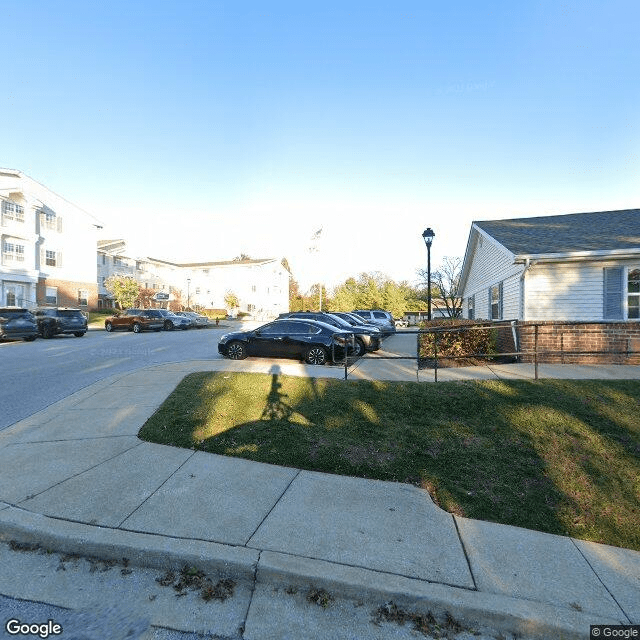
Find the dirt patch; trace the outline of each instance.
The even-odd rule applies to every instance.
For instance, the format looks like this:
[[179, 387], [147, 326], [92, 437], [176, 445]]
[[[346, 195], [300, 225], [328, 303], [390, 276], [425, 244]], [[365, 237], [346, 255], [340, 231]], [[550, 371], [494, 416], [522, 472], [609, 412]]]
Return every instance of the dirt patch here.
[[350, 445], [341, 453], [341, 457], [347, 460], [354, 466], [358, 466], [364, 463], [371, 465], [382, 466], [386, 466], [395, 459], [396, 454], [388, 451], [381, 451], [377, 449], [372, 445]]

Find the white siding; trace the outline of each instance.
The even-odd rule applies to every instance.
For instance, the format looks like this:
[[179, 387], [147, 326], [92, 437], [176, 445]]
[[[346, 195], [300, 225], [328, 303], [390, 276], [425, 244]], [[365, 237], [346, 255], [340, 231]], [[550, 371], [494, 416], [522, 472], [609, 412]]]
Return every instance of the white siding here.
[[470, 266], [465, 288], [462, 294], [464, 301], [464, 314], [467, 315], [469, 297], [475, 294], [475, 319], [487, 319], [489, 315], [489, 288], [503, 281], [503, 319], [515, 319], [520, 317], [520, 275], [524, 267], [513, 263], [513, 258], [506, 250], [494, 241], [478, 234], [472, 253]]
[[527, 272], [525, 282], [525, 320], [541, 320], [596, 321], [603, 320], [603, 268], [629, 264], [630, 261], [604, 261], [602, 262], [575, 262], [536, 264]]
[[507, 320], [520, 319], [521, 309], [520, 282], [520, 273], [511, 276], [503, 281], [503, 310], [502, 319]]

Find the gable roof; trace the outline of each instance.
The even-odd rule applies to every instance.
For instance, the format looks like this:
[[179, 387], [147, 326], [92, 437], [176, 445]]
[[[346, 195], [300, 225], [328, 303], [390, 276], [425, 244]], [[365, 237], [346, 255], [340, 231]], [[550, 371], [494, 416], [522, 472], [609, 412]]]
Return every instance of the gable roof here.
[[640, 250], [640, 208], [615, 211], [583, 213], [527, 218], [475, 222], [474, 225], [496, 240], [515, 256], [526, 256], [546, 254], [561, 254], [634, 250]]

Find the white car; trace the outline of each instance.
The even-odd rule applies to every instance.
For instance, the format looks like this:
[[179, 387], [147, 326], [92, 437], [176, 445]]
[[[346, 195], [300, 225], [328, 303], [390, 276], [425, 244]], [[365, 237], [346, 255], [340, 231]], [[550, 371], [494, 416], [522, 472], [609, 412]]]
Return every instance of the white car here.
[[191, 327], [201, 328], [205, 327], [209, 325], [209, 320], [207, 316], [202, 315], [195, 312], [186, 311], [182, 311], [175, 314], [177, 315], [185, 317], [191, 320]]

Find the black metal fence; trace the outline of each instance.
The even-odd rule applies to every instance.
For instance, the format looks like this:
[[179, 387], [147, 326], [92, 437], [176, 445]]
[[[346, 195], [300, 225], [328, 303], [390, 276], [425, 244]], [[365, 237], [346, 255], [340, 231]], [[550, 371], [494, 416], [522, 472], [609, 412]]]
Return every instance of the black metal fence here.
[[[552, 349], [541, 347], [539, 343], [541, 327], [549, 328], [553, 323], [526, 323], [527, 332], [533, 332], [533, 340], [526, 340], [532, 343], [530, 348], [522, 348], [519, 322], [515, 320], [497, 322], [479, 322], [463, 325], [443, 325], [427, 328], [397, 331], [396, 336], [415, 335], [415, 352], [411, 354], [394, 354], [386, 350], [383, 341], [382, 354], [375, 353], [375, 359], [386, 360], [415, 360], [417, 377], [420, 370], [434, 369], [434, 381], [438, 382], [438, 370], [444, 368], [449, 364], [456, 366], [461, 362], [473, 365], [490, 362], [495, 364], [526, 361], [534, 365], [534, 379], [539, 379], [539, 364], [553, 359], [562, 363], [569, 359], [584, 358], [599, 359], [603, 362], [617, 356], [629, 361], [635, 356], [640, 356], [640, 351], [631, 349], [629, 340], [626, 349], [564, 349], [562, 333], [560, 336], [561, 349]], [[459, 348], [452, 352], [451, 343], [456, 341], [456, 337], [462, 337], [457, 341], [458, 347], [466, 343], [476, 345], [484, 343], [488, 348], [477, 350], [468, 350], [461, 353]], [[485, 332], [485, 340], [465, 340], [463, 336], [468, 336], [470, 332]], [[356, 361], [352, 358], [345, 357], [343, 363], [345, 380], [348, 376], [350, 366]], [[579, 325], [603, 325], [596, 322], [580, 322]], [[561, 327], [567, 323], [556, 323]], [[632, 364], [640, 364], [640, 359]]]

